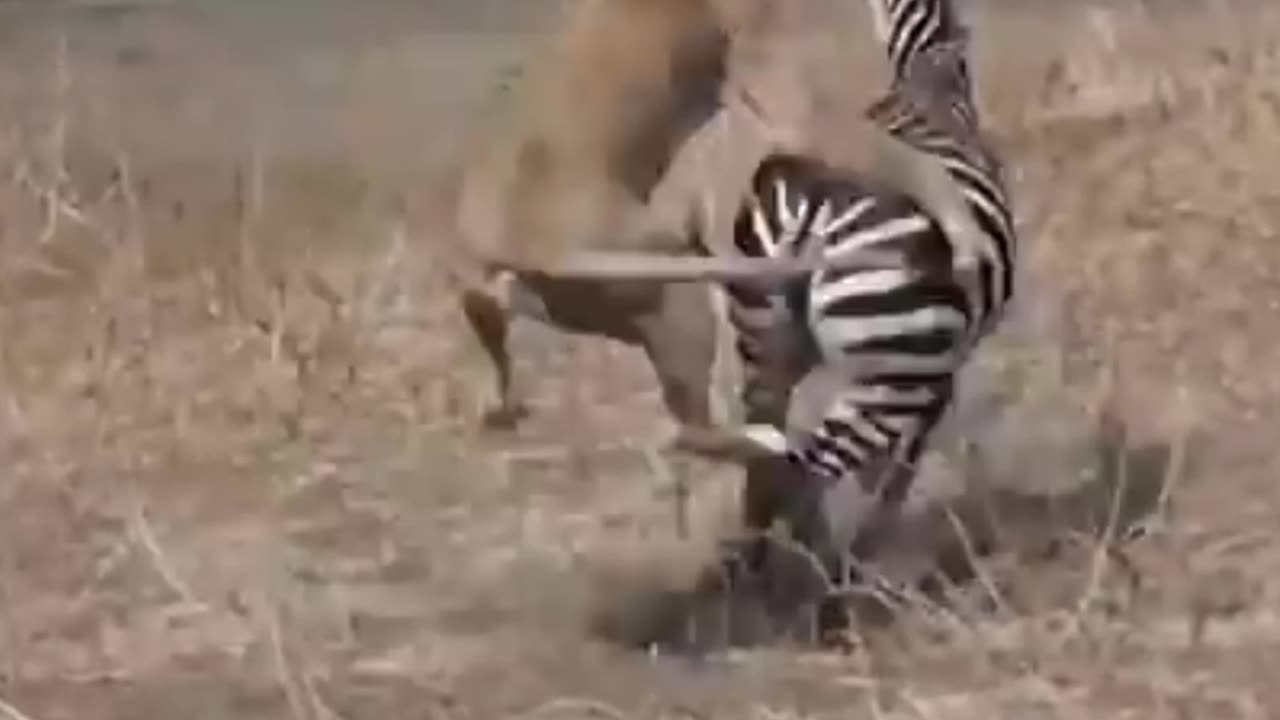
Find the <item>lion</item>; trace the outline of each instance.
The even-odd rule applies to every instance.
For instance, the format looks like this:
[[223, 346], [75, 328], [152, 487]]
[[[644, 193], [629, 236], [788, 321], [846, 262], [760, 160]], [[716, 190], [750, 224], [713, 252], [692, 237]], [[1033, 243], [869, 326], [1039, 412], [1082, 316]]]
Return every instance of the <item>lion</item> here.
[[[484, 415], [487, 427], [511, 428], [529, 412], [513, 375], [507, 337], [511, 319], [522, 315], [571, 332], [606, 336], [643, 349], [654, 367], [667, 409], [682, 427], [714, 427], [711, 391], [720, 328], [708, 283], [755, 282], [774, 287], [824, 266], [822, 258], [770, 259], [737, 257], [724, 250], [721, 218], [738, 203], [737, 185], [713, 180], [726, 160], [747, 170], [774, 147], [808, 147], [803, 130], [774, 122], [750, 88], [734, 80], [730, 67], [733, 33], [742, 28], [743, 9], [708, 0], [576, 0], [559, 29], [531, 58], [514, 87], [502, 94], [487, 123], [471, 134], [458, 164], [435, 199], [432, 230], [449, 238], [445, 263], [459, 286], [463, 312], [495, 369], [498, 400]], [[864, 132], [866, 153], [841, 159], [907, 190], [943, 217], [954, 217], [962, 204], [935, 161], [875, 130]], [[768, 8], [768, 0], [745, 0], [752, 9]]]

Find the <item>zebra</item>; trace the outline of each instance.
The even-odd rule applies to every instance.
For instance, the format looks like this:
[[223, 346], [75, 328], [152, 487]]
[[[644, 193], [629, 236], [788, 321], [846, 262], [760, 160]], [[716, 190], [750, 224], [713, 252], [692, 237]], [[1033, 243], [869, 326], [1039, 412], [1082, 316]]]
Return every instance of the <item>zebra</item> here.
[[[893, 75], [890, 90], [867, 110], [868, 117], [891, 136], [938, 159], [958, 188], [978, 232], [959, 239], [913, 197], [861, 173], [825, 164], [820, 158], [780, 151], [765, 157], [755, 170], [747, 197], [737, 210], [733, 231], [734, 248], [747, 257], [798, 257], [820, 253], [832, 265], [815, 271], [774, 295], [740, 284], [728, 283], [729, 316], [743, 373], [740, 395], [747, 421], [745, 434], [775, 457], [749, 462], [743, 517], [750, 530], [765, 531], [780, 517], [790, 523], [792, 535], [814, 554], [835, 584], [848, 580], [847, 558], [866, 558], [897, 513], [915, 477], [915, 466], [940, 420], [952, 403], [956, 376], [975, 348], [998, 326], [1013, 295], [1017, 239], [1001, 161], [982, 135], [967, 59], [968, 33], [949, 0], [886, 0], [880, 20]], [[838, 369], [845, 381], [831, 396], [818, 424], [799, 433], [781, 433], [792, 382], [815, 365]], [[875, 499], [874, 521], [855, 529], [835, 514], [829, 495], [851, 481]], [[865, 253], [894, 256], [897, 265], [875, 269], [839, 267]]]

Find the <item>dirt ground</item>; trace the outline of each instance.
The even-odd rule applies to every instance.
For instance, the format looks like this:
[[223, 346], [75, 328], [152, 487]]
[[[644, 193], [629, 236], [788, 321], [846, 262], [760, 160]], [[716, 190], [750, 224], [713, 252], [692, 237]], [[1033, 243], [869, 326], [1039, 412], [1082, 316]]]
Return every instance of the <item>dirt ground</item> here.
[[[999, 512], [1005, 550], [980, 564], [984, 603], [921, 603], [867, 628], [852, 653], [823, 652], [795, 640], [728, 644], [722, 625], [729, 608], [679, 595], [733, 519], [737, 474], [708, 464], [693, 489], [691, 538], [676, 535], [672, 487], [648, 449], [670, 430], [643, 358], [611, 342], [519, 328], [538, 351], [522, 368], [539, 375], [535, 417], [513, 437], [478, 430], [490, 378], [430, 263], [431, 239], [402, 224], [403, 209], [475, 105], [493, 88], [555, 1], [207, 2], [74, 2], [0, 2], [0, 629], [0, 719], [29, 720], [488, 718], [1259, 718], [1280, 716], [1280, 551], [1276, 539], [1280, 460], [1280, 170], [1280, 14], [1267, 3], [1055, 3], [984, 0], [976, 17], [984, 111], [1008, 158], [1026, 243], [1018, 311], [966, 379], [964, 398], [931, 470], [935, 479], [993, 486]], [[1148, 503], [1146, 531], [1114, 558], [1095, 540], [1123, 486]], [[824, 13], [836, 0], [803, 0]]]

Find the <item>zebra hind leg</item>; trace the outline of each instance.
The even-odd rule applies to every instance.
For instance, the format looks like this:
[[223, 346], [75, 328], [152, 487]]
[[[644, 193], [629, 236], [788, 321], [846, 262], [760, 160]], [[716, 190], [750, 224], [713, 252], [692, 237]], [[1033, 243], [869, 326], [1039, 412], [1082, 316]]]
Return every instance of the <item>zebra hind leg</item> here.
[[889, 544], [895, 542], [906, 494], [915, 478], [915, 464], [896, 460], [904, 455], [912, 456], [921, 444], [898, 435], [863, 464], [833, 481], [806, 476], [793, 495], [789, 509], [791, 522], [798, 541], [812, 549], [829, 576], [832, 591], [819, 603], [817, 620], [822, 641], [844, 644], [856, 618], [861, 623], [883, 624], [892, 620], [895, 610], [911, 592], [892, 579], [896, 573], [882, 573], [876, 562]]
[[[879, 459], [865, 468], [863, 475], [865, 484], [855, 483], [865, 494], [866, 509], [859, 511], [857, 523], [840, 529], [840, 544], [845, 564], [840, 576], [845, 585], [843, 592], [859, 619], [887, 623], [905, 606], [928, 578], [918, 575], [902, 577], [902, 572], [912, 573], [911, 565], [894, 564], [893, 544], [912, 541], [902, 534], [903, 513], [908, 495], [918, 475], [918, 460], [937, 421], [937, 412], [930, 412], [918, 417], [919, 423], [907, 437], [899, 436]], [[848, 502], [832, 502], [835, 497], [829, 497], [823, 509], [825, 517], [835, 526], [840, 522], [839, 515], [848, 511]]]

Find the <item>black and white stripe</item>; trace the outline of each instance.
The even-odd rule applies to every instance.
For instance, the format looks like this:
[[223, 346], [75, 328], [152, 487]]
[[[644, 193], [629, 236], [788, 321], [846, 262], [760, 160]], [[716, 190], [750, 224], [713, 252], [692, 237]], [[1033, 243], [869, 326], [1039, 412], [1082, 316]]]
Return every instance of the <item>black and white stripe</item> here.
[[981, 138], [966, 59], [966, 34], [948, 0], [886, 0], [890, 31], [886, 43], [895, 72], [893, 89], [868, 112], [877, 124], [897, 138], [940, 160], [957, 186], [981, 233], [975, 272], [958, 274], [951, 264], [955, 248], [936, 219], [927, 215], [916, 201], [852, 171], [827, 166], [818, 158], [779, 153], [765, 158], [754, 174], [750, 196], [735, 218], [734, 243], [747, 256], [800, 256], [820, 252], [833, 264], [871, 253], [898, 258], [895, 266], [872, 270], [829, 268], [814, 273], [785, 295], [771, 296], [740, 286], [730, 286], [730, 318], [738, 333], [737, 348], [744, 367], [743, 399], [749, 423], [781, 424], [786, 402], [765, 365], [780, 362], [778, 336], [805, 335], [809, 361], [839, 368], [848, 383], [831, 397], [822, 421], [804, 435], [782, 440], [784, 454], [820, 484], [855, 477], [863, 487], [893, 504], [904, 496], [931, 432], [951, 402], [955, 376], [979, 341], [994, 329], [1014, 291], [1015, 233], [999, 162]]
[[[908, 68], [920, 54], [949, 43], [959, 42], [967, 43], [968, 33], [953, 0], [867, 0], [871, 3], [878, 3], [883, 12], [886, 24], [884, 41], [895, 78], [906, 77]], [[966, 57], [958, 67], [964, 82], [963, 91], [967, 97], [972, 97], [971, 76]]]

